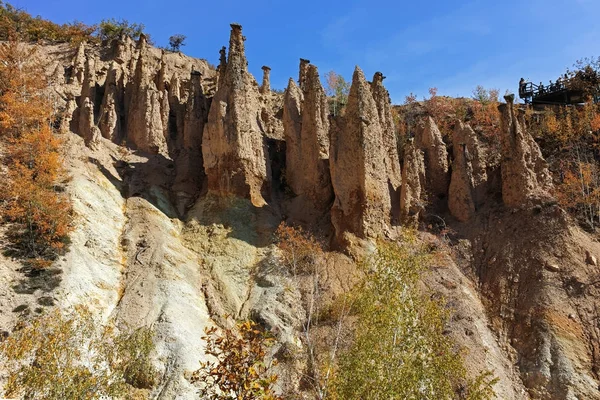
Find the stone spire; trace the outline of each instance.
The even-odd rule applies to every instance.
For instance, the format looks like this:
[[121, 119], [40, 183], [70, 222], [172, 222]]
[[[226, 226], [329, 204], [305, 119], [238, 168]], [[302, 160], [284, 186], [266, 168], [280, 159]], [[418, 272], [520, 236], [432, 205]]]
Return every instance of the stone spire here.
[[217, 89], [224, 81], [227, 67], [227, 63], [226, 48], [224, 45], [219, 51], [220, 56], [219, 61], [219, 65], [217, 69], [218, 74], [217, 75], [218, 80], [217, 83]]
[[154, 81], [154, 75], [147, 52], [147, 38], [142, 34], [137, 44], [138, 58], [130, 90], [127, 123], [127, 140], [140, 150], [154, 154], [167, 152], [166, 139], [164, 135], [162, 101], [164, 94], [159, 91]]
[[304, 89], [308, 65], [310, 64], [310, 60], [301, 58], [300, 59], [299, 74], [299, 78], [298, 82], [300, 89], [304, 91]]
[[105, 83], [105, 93], [102, 101], [99, 124], [99, 128], [103, 137], [119, 144], [121, 137], [121, 119], [122, 95], [122, 84], [121, 79], [122, 71], [117, 64], [113, 61], [110, 66]]
[[270, 74], [271, 68], [267, 66], [263, 66], [262, 68], [263, 72], [263, 76], [262, 83], [260, 90], [261, 93], [266, 94], [264, 93], [269, 93], [271, 89], [270, 86]]
[[532, 200], [550, 197], [549, 191], [552, 187], [551, 177], [538, 145], [526, 131], [518, 119], [514, 105], [514, 95], [504, 96], [507, 103], [499, 106], [502, 116], [502, 151], [503, 157], [501, 161], [502, 189], [502, 196], [504, 204], [510, 207], [522, 207]]
[[405, 145], [404, 152], [402, 175], [403, 182], [401, 187], [400, 202], [400, 214], [401, 222], [405, 225], [413, 227], [417, 227], [420, 214], [424, 208], [422, 196], [424, 190], [425, 176], [425, 168], [423, 152], [415, 146], [413, 139], [409, 139], [409, 142]]
[[284, 133], [286, 145], [286, 181], [294, 193], [299, 194], [301, 191], [304, 172], [302, 168], [303, 164], [303, 155], [301, 151], [302, 115], [303, 94], [292, 78], [289, 78], [288, 85], [284, 95], [283, 114], [283, 119]]
[[453, 156], [452, 173], [448, 196], [448, 207], [452, 215], [460, 221], [467, 221], [475, 214], [474, 187], [474, 170], [473, 166], [477, 165], [478, 161], [473, 161], [480, 156], [476, 154], [479, 150], [478, 143], [474, 144], [475, 138], [471, 137], [470, 133], [474, 131], [468, 129], [461, 121], [457, 121], [453, 136]]
[[415, 132], [415, 145], [418, 149], [423, 150], [425, 166], [427, 171], [426, 182], [427, 190], [434, 198], [430, 200], [443, 199], [445, 204], [448, 193], [449, 184], [450, 180], [447, 149], [442, 137], [441, 133], [433, 119], [429, 115], [425, 119], [420, 121]]
[[388, 181], [395, 192], [400, 188], [401, 180], [401, 171], [398, 153], [398, 149], [395, 131], [395, 127], [391, 111], [391, 102], [389, 94], [383, 84], [385, 78], [381, 72], [376, 72], [373, 77], [371, 88], [372, 94], [376, 104], [383, 136], [384, 156], [384, 162], [386, 169]]
[[265, 157], [262, 133], [258, 125], [257, 118], [260, 108], [258, 86], [255, 80], [247, 71], [247, 63], [244, 51], [244, 38], [242, 34], [242, 27], [238, 24], [231, 24], [231, 34], [226, 72], [212, 101], [203, 136], [202, 149], [205, 171], [208, 178], [208, 189], [214, 193], [229, 194], [250, 198], [257, 207], [266, 203], [262, 196], [262, 189], [270, 184], [270, 176]]
[[186, 108], [184, 127], [184, 147], [187, 149], [201, 150], [203, 129], [208, 112], [207, 105], [207, 100], [204, 94], [201, 81], [202, 76], [199, 71], [192, 71], [190, 82], [191, 86]]
[[361, 69], [357, 67], [354, 72], [346, 110], [340, 129], [332, 129], [330, 157], [331, 176], [335, 195], [335, 199], [332, 209], [332, 222], [335, 228], [338, 241], [343, 239], [344, 233], [348, 232], [362, 238], [379, 236], [384, 232], [390, 220], [391, 205], [386, 171], [377, 160], [385, 159], [382, 129], [379, 122], [379, 117], [376, 103], [372, 95], [370, 87]]
[[329, 127], [327, 98], [321, 85], [317, 68], [310, 64], [307, 69], [304, 94], [290, 78], [284, 102], [284, 131], [286, 139], [286, 177], [290, 186], [295, 194], [304, 198], [310, 206], [321, 210], [329, 207], [332, 199], [332, 191], [328, 160], [329, 156]]
[[71, 83], [75, 83], [82, 84], [84, 79], [86, 61], [85, 46], [85, 42], [81, 42], [78, 47], [76, 54], [71, 63], [71, 75], [69, 81]]

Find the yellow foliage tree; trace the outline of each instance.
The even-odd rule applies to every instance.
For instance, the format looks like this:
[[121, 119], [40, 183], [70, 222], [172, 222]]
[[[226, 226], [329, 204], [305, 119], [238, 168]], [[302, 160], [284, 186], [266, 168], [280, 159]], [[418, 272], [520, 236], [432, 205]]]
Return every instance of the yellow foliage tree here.
[[3, 163], [8, 166], [5, 177], [0, 184], [0, 196], [4, 218], [13, 223], [15, 228], [12, 236], [17, 253], [28, 258], [33, 266], [38, 267], [46, 266], [58, 254], [63, 251], [71, 229], [72, 209], [67, 195], [61, 191], [58, 185], [65, 176], [64, 168], [61, 163], [60, 151], [61, 141], [54, 133], [52, 128], [53, 110], [46, 94], [47, 84], [42, 66], [35, 61], [35, 51], [15, 40], [0, 44], [0, 144], [3, 148]]

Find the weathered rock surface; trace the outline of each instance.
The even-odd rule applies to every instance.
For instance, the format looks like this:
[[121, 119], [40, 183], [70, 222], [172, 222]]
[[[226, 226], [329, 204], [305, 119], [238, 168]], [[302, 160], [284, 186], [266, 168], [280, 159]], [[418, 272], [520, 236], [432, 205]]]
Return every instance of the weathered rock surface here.
[[376, 104], [383, 136], [384, 159], [383, 159], [387, 173], [388, 181], [390, 186], [393, 191], [398, 191], [400, 187], [402, 174], [399, 159], [397, 142], [393, 117], [391, 111], [391, 102], [389, 94], [383, 85], [384, 75], [380, 72], [375, 72], [371, 86], [372, 94]]
[[263, 66], [262, 69], [263, 71], [263, 75], [262, 84], [260, 88], [260, 92], [263, 94], [270, 92], [271, 88], [270, 87], [270, 74], [271, 68], [267, 66]]
[[449, 189], [448, 204], [449, 209], [452, 215], [460, 221], [468, 221], [475, 213], [475, 203], [473, 197], [473, 169], [471, 163], [471, 157], [466, 144], [461, 141], [454, 138], [454, 158], [452, 166], [452, 175]]
[[121, 126], [121, 116], [123, 108], [123, 91], [122, 72], [120, 68], [113, 62], [110, 67], [105, 85], [105, 93], [102, 102], [99, 123], [99, 127], [103, 137], [117, 144], [122, 139]]
[[385, 156], [383, 132], [379, 122], [379, 116], [376, 103], [372, 96], [371, 89], [361, 69], [357, 67], [354, 72], [346, 109], [340, 129], [332, 132], [330, 152], [330, 167], [335, 199], [332, 209], [332, 221], [339, 241], [346, 231], [361, 238], [380, 236], [389, 224], [391, 207], [386, 169], [380, 165]]
[[447, 149], [440, 132], [433, 118], [428, 116], [418, 124], [415, 134], [415, 146], [423, 151], [425, 165], [427, 170], [426, 185], [423, 189], [427, 190], [431, 203], [439, 200], [445, 200], [447, 197], [450, 180]]
[[400, 197], [400, 217], [403, 224], [414, 227], [418, 226], [419, 217], [424, 208], [423, 196], [425, 180], [425, 168], [423, 152], [415, 146], [414, 141], [410, 140], [405, 146], [404, 153], [404, 159], [402, 171], [402, 182]]
[[224, 194], [232, 194], [248, 198], [258, 207], [266, 203], [261, 192], [264, 185], [269, 185], [270, 173], [267, 169], [262, 132], [260, 131], [257, 120], [260, 105], [258, 101], [259, 96], [257, 83], [247, 70], [247, 63], [244, 51], [244, 42], [241, 25], [232, 24], [229, 52], [226, 71], [223, 81], [213, 99], [204, 131], [202, 145], [205, 171], [208, 178], [208, 189], [213, 192]]
[[284, 101], [284, 129], [286, 140], [286, 178], [289, 185], [295, 194], [308, 200], [307, 206], [315, 206], [319, 209], [324, 209], [330, 205], [333, 194], [329, 170], [329, 127], [327, 99], [320, 81], [317, 68], [313, 65], [308, 65], [306, 69], [305, 88], [303, 93], [290, 78]]
[[167, 145], [161, 116], [162, 114], [161, 106], [163, 93], [159, 92], [154, 81], [154, 72], [146, 54], [147, 50], [146, 38], [142, 35], [138, 44], [138, 48], [139, 54], [137, 62], [131, 90], [128, 112], [127, 127], [127, 138], [133, 146], [145, 152], [156, 154], [167, 154]]
[[290, 78], [284, 96], [283, 118], [284, 136], [286, 143], [286, 168], [288, 171], [286, 174], [286, 182], [296, 194], [300, 191], [302, 186], [303, 172], [301, 168], [303, 164], [303, 154], [301, 154], [302, 114], [302, 105], [304, 98], [303, 94], [292, 78]]
[[550, 197], [549, 192], [552, 186], [551, 177], [538, 145], [526, 131], [519, 120], [513, 101], [515, 96], [505, 96], [506, 103], [499, 107], [502, 114], [502, 149], [503, 157], [501, 161], [502, 185], [502, 196], [504, 204], [510, 207], [518, 207], [523, 206], [534, 200]]

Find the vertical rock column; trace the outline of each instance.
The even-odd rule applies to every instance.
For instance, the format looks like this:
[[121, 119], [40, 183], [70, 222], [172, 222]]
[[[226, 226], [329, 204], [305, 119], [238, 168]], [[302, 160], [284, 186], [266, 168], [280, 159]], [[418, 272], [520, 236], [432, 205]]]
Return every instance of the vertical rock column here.
[[300, 59], [299, 74], [299, 78], [298, 83], [300, 87], [300, 89], [304, 91], [308, 65], [310, 64], [310, 60], [301, 58]]
[[301, 190], [303, 177], [303, 155], [301, 151], [302, 115], [302, 106], [304, 98], [303, 94], [292, 78], [290, 78], [285, 92], [283, 110], [283, 118], [284, 134], [286, 145], [286, 181], [294, 193], [298, 195]]
[[386, 169], [381, 167], [386, 153], [384, 149], [382, 129], [379, 122], [379, 116], [376, 103], [372, 95], [370, 86], [360, 68], [356, 67], [354, 72], [346, 111], [340, 129], [332, 130], [330, 153], [331, 176], [335, 195], [335, 199], [332, 209], [332, 222], [335, 228], [338, 242], [346, 231], [362, 238], [380, 236], [389, 224], [391, 207]]
[[225, 77], [227, 66], [226, 48], [224, 45], [219, 51], [220, 56], [219, 61], [219, 65], [217, 68], [217, 90], [223, 83], [225, 79]]
[[262, 83], [260, 90], [261, 93], [264, 94], [269, 93], [271, 89], [270, 86], [270, 74], [271, 68], [267, 66], [263, 66], [262, 68], [263, 72], [263, 76]]
[[503, 157], [501, 161], [502, 189], [502, 197], [505, 205], [511, 207], [518, 207], [526, 205], [531, 200], [550, 197], [549, 192], [552, 186], [552, 180], [545, 161], [537, 144], [524, 128], [518, 120], [513, 102], [514, 95], [504, 96], [507, 103], [499, 106], [502, 116], [502, 151]]
[[122, 93], [123, 89], [122, 84], [122, 72], [119, 66], [113, 61], [110, 66], [105, 84], [105, 90], [104, 97], [102, 102], [99, 123], [99, 127], [103, 137], [119, 144], [121, 137], [121, 109]]
[[133, 79], [128, 111], [127, 126], [127, 138], [134, 146], [143, 151], [156, 154], [160, 153], [167, 154], [167, 149], [166, 139], [164, 135], [162, 112], [162, 99], [163, 93], [160, 93], [154, 81], [154, 74], [150, 64], [150, 57], [147, 53], [147, 45], [145, 36], [141, 34], [138, 45], [139, 54]]
[[244, 39], [241, 25], [232, 24], [228, 60], [225, 74], [217, 92], [213, 98], [203, 136], [202, 150], [209, 191], [222, 194], [230, 194], [250, 198], [254, 205], [261, 206], [265, 204], [261, 191], [264, 185], [270, 183], [270, 175], [267, 170], [262, 133], [257, 122], [260, 108], [258, 86], [247, 70], [247, 62], [244, 52]]
[[469, 127], [464, 125], [461, 121], [457, 121], [453, 136], [453, 156], [452, 173], [448, 197], [448, 206], [452, 215], [460, 221], [467, 221], [475, 214], [474, 189], [474, 172], [473, 163], [478, 168], [477, 161], [473, 161], [479, 157], [477, 153], [479, 148], [478, 143], [474, 146], [473, 143], [475, 134]]
[[390, 187], [395, 193], [400, 188], [401, 182], [401, 171], [398, 153], [398, 149], [395, 131], [395, 126], [391, 111], [391, 102], [389, 94], [383, 84], [384, 77], [381, 72], [375, 72], [371, 86], [373, 97], [376, 102], [380, 125], [382, 130], [384, 151], [384, 162]]
[[420, 214], [424, 207], [422, 199], [425, 181], [425, 168], [423, 152], [415, 146], [413, 139], [410, 139], [406, 145], [404, 151], [404, 162], [402, 172], [402, 178], [403, 182], [401, 187], [400, 204], [400, 216], [402, 224], [413, 227], [417, 227]]
[[424, 152], [424, 161], [427, 172], [426, 181], [426, 190], [432, 198], [430, 200], [435, 201], [439, 199], [446, 201], [450, 181], [448, 159], [448, 153], [440, 131], [432, 118], [429, 116], [418, 124], [415, 134], [415, 146]]
[[306, 67], [305, 88], [304, 93], [290, 79], [284, 103], [284, 132], [286, 140], [286, 177], [289, 185], [295, 194], [302, 197], [308, 202], [307, 206], [322, 210], [330, 205], [332, 198], [332, 191], [328, 160], [329, 156], [329, 127], [327, 99], [321, 84], [317, 68], [313, 64]]

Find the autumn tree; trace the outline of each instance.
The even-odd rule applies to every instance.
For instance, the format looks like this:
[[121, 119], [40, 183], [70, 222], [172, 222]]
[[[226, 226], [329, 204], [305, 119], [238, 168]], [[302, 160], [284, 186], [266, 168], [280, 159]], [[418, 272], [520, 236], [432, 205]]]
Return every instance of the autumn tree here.
[[325, 83], [326, 81], [325, 89], [326, 93], [332, 100], [330, 105], [333, 116], [341, 113], [347, 102], [350, 89], [350, 82], [345, 81], [344, 77], [332, 70], [325, 74]]
[[30, 260], [31, 265], [39, 267], [46, 265], [64, 250], [71, 229], [72, 209], [69, 199], [60, 187], [60, 183], [65, 177], [65, 172], [61, 162], [60, 151], [61, 142], [52, 129], [53, 111], [47, 96], [47, 85], [42, 67], [36, 60], [35, 50], [14, 40], [0, 44], [0, 144], [3, 148], [3, 164], [11, 167], [4, 170], [4, 178], [0, 184], [0, 200], [4, 218], [13, 224], [13, 250]]
[[55, 400], [73, 399], [82, 400], [93, 400], [105, 398], [115, 398], [142, 399], [148, 398], [148, 390], [157, 383], [157, 372], [153, 366], [151, 358], [154, 347], [152, 330], [146, 328], [132, 329], [125, 327], [118, 331], [112, 324], [101, 325], [88, 308], [79, 306], [68, 312], [64, 313], [56, 309], [27, 323], [21, 323], [0, 345], [0, 363], [8, 374], [3, 395], [12, 398]]
[[273, 338], [253, 321], [245, 321], [237, 324], [235, 329], [227, 328], [220, 331], [215, 327], [205, 329], [206, 334], [203, 338], [206, 342], [205, 353], [216, 360], [201, 362], [201, 368], [193, 373], [190, 380], [199, 386], [199, 392], [200, 398], [210, 400], [282, 400], [282, 398], [275, 394], [274, 386], [278, 379], [277, 375], [271, 373], [274, 362], [267, 362], [267, 350], [274, 342]]
[[0, 40], [8, 40], [16, 35], [23, 41], [28, 42], [34, 41], [67, 42], [76, 44], [84, 40], [93, 40], [96, 29], [94, 25], [90, 26], [78, 21], [73, 22], [60, 25], [40, 17], [34, 17], [22, 9], [17, 8], [6, 2], [0, 1]]

